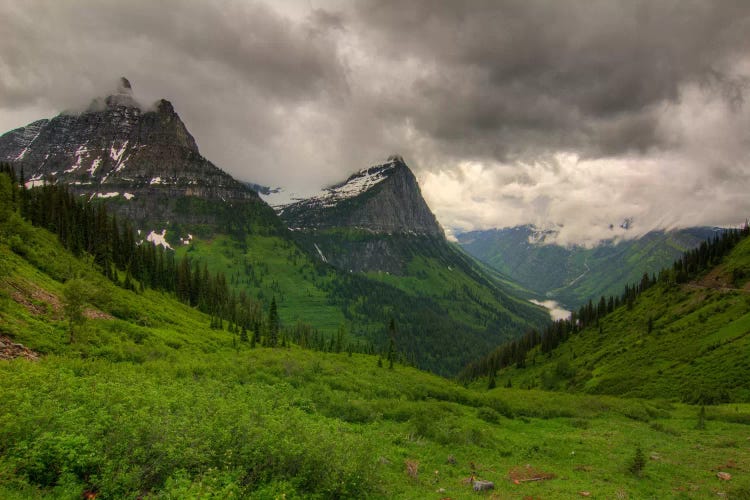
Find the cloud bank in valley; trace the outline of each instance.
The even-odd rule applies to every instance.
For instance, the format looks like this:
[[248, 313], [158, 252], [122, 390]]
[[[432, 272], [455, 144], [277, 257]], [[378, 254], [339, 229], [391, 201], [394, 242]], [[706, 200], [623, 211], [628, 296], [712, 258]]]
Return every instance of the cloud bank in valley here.
[[624, 218], [634, 218], [633, 235], [657, 227], [737, 223], [750, 214], [750, 113], [746, 99], [750, 78], [750, 5], [743, 1], [483, 1], [465, 2], [418, 0], [406, 3], [385, 1], [215, 2], [32, 2], [0, 2], [6, 30], [0, 53], [0, 126], [4, 131], [65, 109], [80, 109], [94, 96], [108, 92], [121, 74], [128, 77], [142, 103], [164, 97], [172, 101], [208, 158], [240, 179], [309, 192], [396, 152], [403, 154], [416, 173], [428, 202], [446, 229], [457, 231], [528, 224], [560, 227], [560, 242], [587, 243], [624, 233], [618, 226]]

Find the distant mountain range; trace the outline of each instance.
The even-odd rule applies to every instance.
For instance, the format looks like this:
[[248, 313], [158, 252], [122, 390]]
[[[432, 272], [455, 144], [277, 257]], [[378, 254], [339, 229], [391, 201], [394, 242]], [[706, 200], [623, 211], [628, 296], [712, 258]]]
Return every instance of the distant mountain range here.
[[467, 252], [501, 273], [544, 298], [555, 300], [569, 308], [577, 308], [591, 299], [596, 300], [602, 295], [620, 294], [626, 284], [639, 282], [644, 273], [654, 273], [669, 265], [686, 250], [697, 246], [706, 239], [716, 234], [720, 229], [708, 227], [687, 228], [669, 231], [652, 231], [638, 238], [603, 243], [593, 248], [577, 246], [566, 247], [547, 242], [549, 232], [528, 225], [510, 228], [468, 232], [457, 235], [458, 241]]

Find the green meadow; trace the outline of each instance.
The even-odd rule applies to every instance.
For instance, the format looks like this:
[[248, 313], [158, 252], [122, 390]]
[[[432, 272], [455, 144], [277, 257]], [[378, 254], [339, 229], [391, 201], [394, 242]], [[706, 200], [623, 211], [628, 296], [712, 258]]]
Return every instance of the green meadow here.
[[[251, 347], [228, 330], [208, 328], [209, 317], [159, 292], [130, 292], [105, 279], [88, 259], [76, 259], [58, 244], [56, 237], [13, 216], [2, 227], [0, 255], [0, 335], [39, 353], [39, 360], [0, 360], [0, 498], [12, 499], [43, 498], [78, 499], [87, 494], [103, 498], [408, 498], [597, 498], [747, 498], [750, 493], [750, 405], [724, 404], [702, 408], [681, 403], [667, 392], [663, 398], [643, 399], [525, 389], [514, 380], [513, 387], [488, 390], [480, 384], [466, 387], [448, 379], [396, 363], [392, 369], [375, 355], [307, 351], [294, 345], [284, 348]], [[75, 277], [87, 283], [86, 317], [69, 344], [69, 324], [61, 308], [67, 280]], [[276, 255], [280, 269], [291, 256], [276, 240], [256, 240], [246, 253]], [[470, 479], [492, 480], [495, 489], [475, 494]], [[738, 331], [727, 326], [708, 345], [735, 337]], [[725, 310], [727, 316], [739, 315], [745, 301]], [[718, 479], [719, 472], [731, 474], [729, 481]], [[211, 249], [220, 254], [220, 240]], [[434, 272], [424, 263], [427, 278]]]

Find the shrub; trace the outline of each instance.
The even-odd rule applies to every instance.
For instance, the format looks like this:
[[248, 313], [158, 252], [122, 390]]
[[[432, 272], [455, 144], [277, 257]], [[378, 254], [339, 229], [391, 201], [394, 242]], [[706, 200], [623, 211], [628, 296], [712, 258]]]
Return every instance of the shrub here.
[[645, 468], [646, 462], [645, 457], [641, 448], [639, 444], [636, 448], [634, 456], [631, 461], [628, 467], [628, 471], [632, 474], [639, 477], [642, 476], [643, 470]]
[[482, 407], [477, 410], [477, 417], [486, 422], [490, 423], [495, 424], [499, 422], [500, 414], [495, 410], [491, 408], [487, 407]]

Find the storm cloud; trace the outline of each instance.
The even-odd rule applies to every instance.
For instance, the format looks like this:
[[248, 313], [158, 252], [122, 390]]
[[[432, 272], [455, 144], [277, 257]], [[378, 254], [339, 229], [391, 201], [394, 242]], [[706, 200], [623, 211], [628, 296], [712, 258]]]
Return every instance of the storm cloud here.
[[[633, 236], [657, 227], [737, 224], [750, 214], [750, 199], [745, 195], [750, 179], [750, 114], [746, 100], [750, 77], [750, 5], [744, 1], [444, 1], [426, 0], [398, 1], [201, 2], [197, 1], [65, 2], [0, 2], [0, 11], [6, 27], [0, 53], [0, 128], [7, 130], [66, 109], [79, 109], [95, 96], [107, 93], [119, 76], [128, 76], [141, 103], [164, 97], [171, 100], [208, 158], [240, 179], [309, 192], [396, 152], [403, 154], [416, 173], [428, 202], [448, 231], [530, 224], [560, 229], [560, 242], [591, 244], [602, 238]], [[634, 218], [634, 228], [626, 233], [618, 227], [624, 218]]]

